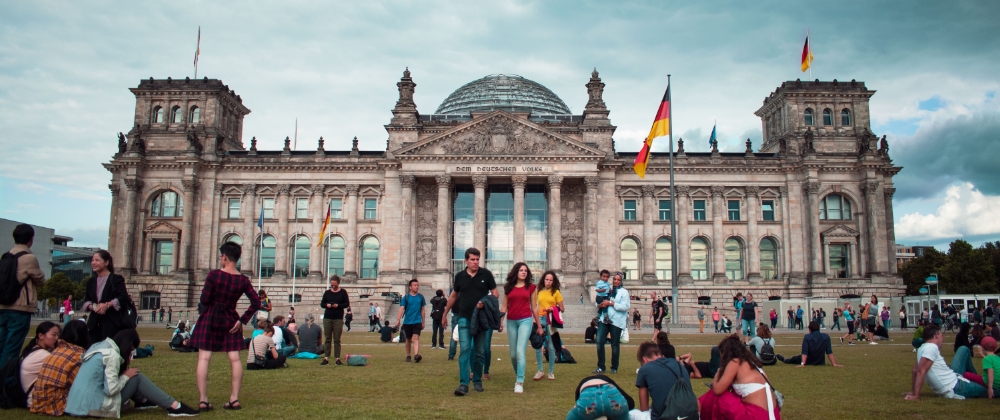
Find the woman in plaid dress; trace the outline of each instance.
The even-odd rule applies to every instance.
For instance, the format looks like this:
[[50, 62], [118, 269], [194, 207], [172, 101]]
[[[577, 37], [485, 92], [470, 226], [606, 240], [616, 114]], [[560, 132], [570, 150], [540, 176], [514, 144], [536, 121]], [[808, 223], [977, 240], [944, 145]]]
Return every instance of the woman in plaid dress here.
[[[229, 401], [223, 408], [236, 410], [242, 408], [238, 400], [238, 396], [242, 381], [242, 362], [240, 358], [240, 351], [243, 347], [242, 326], [247, 323], [260, 307], [260, 300], [249, 279], [235, 268], [235, 262], [239, 260], [241, 255], [241, 246], [233, 242], [227, 242], [220, 247], [219, 262], [223, 269], [211, 271], [208, 275], [199, 301], [206, 309], [200, 314], [189, 344], [199, 349], [199, 354], [196, 374], [197, 384], [200, 396], [199, 411], [209, 411], [213, 407], [208, 401], [207, 387], [208, 383], [208, 368], [213, 352], [226, 352], [232, 368], [232, 389]], [[244, 295], [250, 300], [250, 306], [240, 318], [236, 311], [237, 302]]]

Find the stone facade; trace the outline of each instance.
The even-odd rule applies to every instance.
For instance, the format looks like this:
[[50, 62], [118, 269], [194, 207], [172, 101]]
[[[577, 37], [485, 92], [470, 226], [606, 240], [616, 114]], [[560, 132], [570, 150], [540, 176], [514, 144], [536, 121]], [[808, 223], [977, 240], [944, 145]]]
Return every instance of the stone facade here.
[[[143, 80], [136, 89], [135, 127], [120, 137], [119, 152], [105, 167], [112, 173], [109, 247], [134, 296], [158, 291], [162, 306], [194, 307], [207, 272], [217, 266], [218, 246], [226, 240], [240, 240], [244, 248], [240, 269], [258, 282], [260, 240], [266, 234], [268, 271], [260, 281], [277, 305], [286, 306], [293, 287], [308, 308], [318, 303], [328, 274], [339, 264], [346, 289], [362, 300], [384, 300], [383, 292], [403, 292], [406, 281], [415, 276], [434, 288], [447, 289], [456, 266], [455, 193], [468, 190], [472, 198], [471, 243], [485, 251], [491, 242], [487, 198], [495, 186], [509, 187], [513, 198], [512, 260], [525, 260], [525, 191], [544, 191], [547, 207], [544, 260], [534, 263], [560, 273], [565, 287], [590, 287], [600, 270], [626, 266], [634, 274], [625, 283], [635, 296], [671, 290], [670, 269], [677, 272], [681, 321], [692, 321], [699, 298], [724, 306], [737, 291], [772, 297], [900, 295], [905, 289], [896, 272], [892, 208], [892, 177], [902, 168], [892, 165], [884, 136], [881, 141], [870, 130], [868, 101], [873, 93], [860, 82], [786, 82], [766, 98], [756, 114], [762, 118], [763, 146], [738, 153], [685, 153], [681, 138], [675, 155], [676, 199], [671, 213], [667, 154], [653, 154], [644, 180], [631, 169], [636, 153], [616, 153], [608, 110], [602, 98], [604, 84], [595, 70], [586, 86], [590, 97], [581, 116], [541, 116], [517, 110], [493, 109], [460, 115], [420, 115], [413, 98], [416, 85], [407, 70], [397, 84], [400, 94], [389, 123], [387, 149], [374, 151], [349, 150], [325, 151], [322, 137], [315, 151], [280, 150], [267, 152], [242, 143], [242, 120], [250, 112], [235, 93], [218, 80]], [[332, 200], [336, 211], [323, 238], [317, 238]], [[677, 261], [664, 262], [670, 254], [663, 238], [677, 246]], [[676, 216], [676, 236], [662, 213]], [[256, 225], [263, 206], [266, 214], [262, 230]]]

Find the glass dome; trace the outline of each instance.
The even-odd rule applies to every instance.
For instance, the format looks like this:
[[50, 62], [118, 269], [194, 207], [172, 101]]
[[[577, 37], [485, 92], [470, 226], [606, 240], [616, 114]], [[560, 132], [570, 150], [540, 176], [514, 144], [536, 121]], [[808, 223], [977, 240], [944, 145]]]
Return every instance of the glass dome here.
[[560, 98], [547, 88], [533, 81], [517, 75], [494, 74], [484, 77], [466, 84], [450, 94], [438, 108], [434, 114], [467, 114], [474, 111], [490, 111], [499, 109], [515, 112], [529, 112], [539, 115], [566, 115], [571, 114], [570, 110]]

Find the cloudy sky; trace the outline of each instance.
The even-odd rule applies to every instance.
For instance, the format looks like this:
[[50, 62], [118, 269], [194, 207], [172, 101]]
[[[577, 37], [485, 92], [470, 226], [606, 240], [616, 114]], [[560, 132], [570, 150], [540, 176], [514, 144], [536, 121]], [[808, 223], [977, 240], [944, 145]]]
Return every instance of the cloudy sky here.
[[489, 1], [321, 2], [283, 1], [200, 2], [179, 0], [170, 2], [0, 2], [0, 217], [50, 227], [75, 238], [74, 246], [105, 246], [109, 216], [109, 174], [102, 166], [116, 150], [116, 133], [131, 129], [135, 99], [128, 90], [143, 78], [191, 77], [198, 25], [203, 29], [198, 77], [220, 78], [240, 95], [252, 112], [245, 121], [245, 144], [255, 135], [262, 149], [278, 149], [299, 120], [299, 149], [312, 149], [323, 135], [327, 149], [350, 148], [350, 139], [357, 135], [363, 149], [383, 149], [399, 76], [409, 66], [417, 86], [415, 98], [420, 112], [432, 113], [448, 94], [466, 82], [494, 73], [519, 74], [547, 86], [579, 114], [586, 102], [586, 84], [593, 67], [601, 72], [619, 151], [636, 151], [647, 131], [669, 74], [673, 76], [674, 128], [690, 151], [707, 150], [707, 136], [717, 120], [721, 150], [742, 151], [746, 137], [760, 145], [760, 122], [752, 113], [782, 81], [809, 77], [798, 70], [802, 41], [809, 30], [815, 56], [813, 78], [863, 81], [877, 92], [871, 102], [874, 133], [888, 135], [895, 164], [906, 167], [896, 178], [895, 214], [898, 243], [941, 245], [961, 236], [976, 244], [1000, 238], [1000, 97], [1000, 2], [931, 1], [869, 2], [706, 2]]

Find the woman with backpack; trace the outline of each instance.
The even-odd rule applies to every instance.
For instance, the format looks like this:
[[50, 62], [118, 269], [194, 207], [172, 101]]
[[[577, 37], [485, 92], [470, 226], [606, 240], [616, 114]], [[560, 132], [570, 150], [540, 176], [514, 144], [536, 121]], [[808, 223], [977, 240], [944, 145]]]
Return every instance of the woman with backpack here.
[[[20, 395], [6, 396], [9, 398], [16, 397], [18, 401], [10, 401], [14, 407], [21, 408], [27, 407], [27, 402], [30, 398], [31, 392], [45, 358], [55, 349], [58, 342], [61, 330], [60, 325], [47, 320], [36, 327], [36, 335], [24, 348], [20, 356], [17, 373], [24, 399]], [[5, 365], [4, 376], [4, 389], [7, 385], [6, 378], [7, 373], [16, 374], [12, 372], [7, 372]], [[8, 392], [5, 388], [4, 393]]]
[[732, 335], [723, 339], [719, 345], [723, 366], [712, 381], [711, 390], [699, 398], [702, 419], [721, 420], [739, 419], [752, 420], [780, 420], [780, 410], [774, 390], [761, 367], [761, 363], [743, 344], [737, 335]]
[[127, 290], [124, 277], [114, 273], [113, 259], [108, 251], [101, 249], [93, 254], [91, 265], [94, 273], [86, 285], [84, 300], [81, 311], [91, 311], [87, 321], [90, 337], [90, 342], [99, 342], [115, 335], [118, 331], [132, 327], [126, 317], [132, 305]]
[[[536, 290], [530, 270], [524, 262], [517, 262], [509, 272], [504, 288], [504, 298], [500, 310], [504, 315], [506, 319], [502, 326], [506, 329], [508, 338], [510, 358], [516, 377], [514, 388], [514, 393], [519, 394], [523, 393], [524, 374], [526, 366], [526, 350], [533, 325], [537, 325], [537, 333], [544, 336], [544, 332], [539, 320], [539, 316], [536, 304], [537, 299]], [[540, 368], [537, 377], [542, 374]]]
[[82, 357], [83, 362], [69, 391], [65, 413], [75, 416], [120, 417], [123, 401], [132, 400], [135, 408], [140, 409], [160, 407], [168, 411], [169, 416], [191, 416], [199, 414], [197, 410], [169, 396], [154, 384], [136, 368], [130, 368], [130, 363], [134, 349], [138, 348], [140, 341], [138, 334], [134, 329], [124, 329], [112, 338], [93, 344]]
[[776, 343], [772, 335], [771, 330], [768, 326], [761, 323], [757, 328], [757, 335], [748, 342], [748, 347], [753, 350], [754, 356], [761, 361], [763, 365], [775, 365], [777, 361], [774, 349]]

